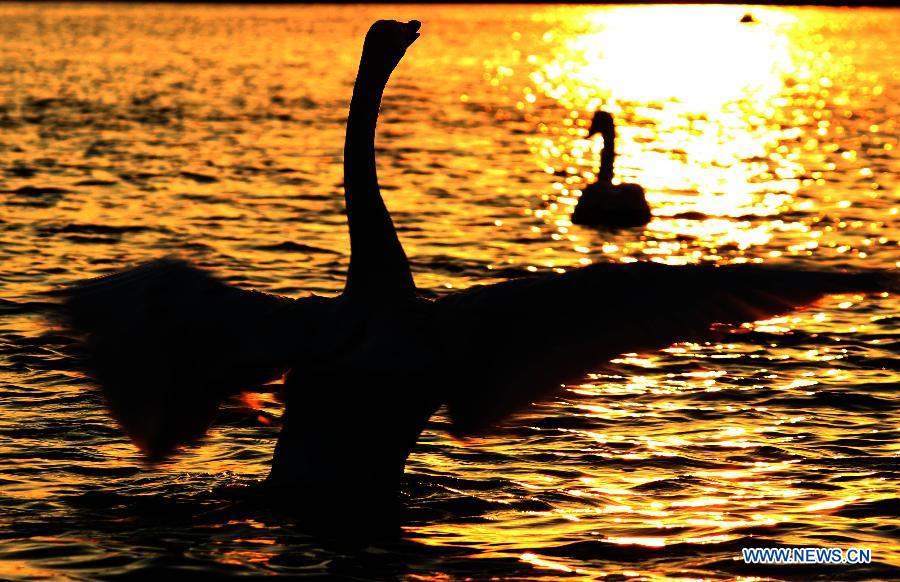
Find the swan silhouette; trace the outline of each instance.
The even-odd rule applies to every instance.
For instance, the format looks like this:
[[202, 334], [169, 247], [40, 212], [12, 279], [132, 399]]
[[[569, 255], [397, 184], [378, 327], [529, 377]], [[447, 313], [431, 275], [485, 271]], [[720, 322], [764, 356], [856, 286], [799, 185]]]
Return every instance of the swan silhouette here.
[[615, 127], [612, 115], [604, 111], [596, 111], [587, 137], [600, 133], [603, 138], [603, 149], [601, 155], [601, 163], [597, 181], [584, 189], [572, 215], [572, 222], [581, 225], [597, 225], [613, 227], [626, 227], [646, 225], [651, 219], [650, 208], [646, 200], [643, 188], [637, 184], [624, 183], [616, 185], [612, 185], [615, 157]]
[[474, 287], [433, 300], [419, 296], [406, 257], [380, 193], [376, 171], [374, 138], [381, 97], [390, 75], [418, 34], [419, 22], [376, 21], [365, 40], [347, 122], [344, 167], [351, 254], [345, 289], [339, 296], [291, 299], [233, 287], [182, 261], [163, 259], [71, 287], [64, 302], [68, 326], [81, 340], [87, 370], [101, 388], [111, 414], [149, 459], [160, 459], [204, 436], [221, 401], [232, 393], [253, 388], [287, 372], [283, 425], [264, 490], [336, 531], [360, 523], [387, 523], [397, 506], [398, 488], [408, 456], [430, 416], [445, 405], [452, 434], [462, 436], [484, 433], [515, 412], [555, 393], [563, 383], [576, 381], [623, 352], [662, 348], [674, 342], [707, 338], [713, 323], [741, 323], [781, 313], [833, 292], [883, 290], [889, 276], [879, 271], [845, 272], [808, 271], [751, 264], [672, 267], [653, 263], [599, 264], [566, 272]]

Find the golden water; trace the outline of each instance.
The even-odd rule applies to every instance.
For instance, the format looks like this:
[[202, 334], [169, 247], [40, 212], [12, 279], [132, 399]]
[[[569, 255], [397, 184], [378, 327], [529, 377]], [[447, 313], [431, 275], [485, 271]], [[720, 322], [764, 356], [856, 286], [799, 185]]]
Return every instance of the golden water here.
[[[662, 352], [631, 354], [523, 418], [506, 436], [460, 443], [447, 438], [437, 417], [408, 463], [406, 539], [358, 552], [324, 546], [277, 515], [236, 511], [219, 486], [247, 484], [265, 475], [278, 429], [229, 408], [205, 445], [159, 467], [146, 468], [81, 379], [61, 365], [57, 341], [40, 318], [18, 312], [42, 290], [165, 254], [186, 255], [238, 284], [286, 294], [337, 292], [342, 286], [348, 250], [341, 196], [341, 150], [346, 112], [363, 33], [375, 18], [420, 19], [424, 33], [391, 79], [382, 113], [378, 151], [382, 188], [421, 287], [438, 293], [528, 270], [566, 269], [599, 261], [766, 262], [816, 266], [897, 267], [900, 11], [753, 8], [756, 24], [739, 24], [742, 7], [343, 7], [3, 5], [0, 9], [0, 387], [0, 577], [141, 575], [188, 567], [207, 573], [341, 574], [363, 578], [597, 577], [647, 579], [761, 576], [807, 579], [821, 570], [743, 566], [739, 548], [770, 543], [872, 548], [875, 564], [828, 570], [835, 576], [900, 578], [898, 430], [897, 299], [844, 295], [716, 344], [677, 344]], [[598, 168], [600, 139], [585, 140], [585, 126], [597, 106], [615, 114], [619, 133], [617, 179], [642, 183], [655, 212], [647, 228], [608, 232], [573, 226], [567, 219], [579, 193]], [[522, 317], [553, 318], [553, 304]], [[264, 396], [262, 408], [277, 416], [280, 405]]]

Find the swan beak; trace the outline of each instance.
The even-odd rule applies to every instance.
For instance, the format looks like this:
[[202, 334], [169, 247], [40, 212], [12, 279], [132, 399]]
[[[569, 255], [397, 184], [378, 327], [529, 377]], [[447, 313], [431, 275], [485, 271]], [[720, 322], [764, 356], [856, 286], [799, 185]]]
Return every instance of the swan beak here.
[[406, 34], [407, 38], [407, 47], [411, 46], [411, 45], [420, 35], [419, 31], [421, 27], [421, 22], [416, 20], [412, 20], [402, 25]]

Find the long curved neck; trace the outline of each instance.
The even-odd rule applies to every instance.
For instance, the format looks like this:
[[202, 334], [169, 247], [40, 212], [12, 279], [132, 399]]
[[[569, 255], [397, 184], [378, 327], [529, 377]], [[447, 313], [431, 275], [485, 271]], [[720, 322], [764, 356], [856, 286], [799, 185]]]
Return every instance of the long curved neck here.
[[601, 160], [598, 180], [604, 182], [611, 182], [614, 173], [615, 149], [615, 128], [612, 126], [604, 129], [600, 132], [604, 142], [603, 149], [601, 153]]
[[345, 201], [350, 236], [351, 258], [344, 295], [365, 300], [406, 298], [415, 294], [415, 287], [407, 259], [381, 195], [378, 183], [375, 160], [375, 131], [380, 104], [389, 74], [374, 74], [363, 59], [354, 88], [347, 125], [344, 155], [344, 177]]

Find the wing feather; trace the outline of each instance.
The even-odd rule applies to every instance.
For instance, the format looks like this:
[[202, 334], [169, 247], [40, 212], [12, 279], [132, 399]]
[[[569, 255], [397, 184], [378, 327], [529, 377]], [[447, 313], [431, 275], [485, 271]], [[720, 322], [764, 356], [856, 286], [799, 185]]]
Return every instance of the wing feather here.
[[163, 458], [180, 445], [194, 442], [205, 434], [221, 401], [233, 393], [280, 377], [290, 363], [289, 347], [269, 339], [290, 310], [294, 300], [259, 292], [242, 290], [226, 284], [206, 272], [178, 260], [162, 259], [105, 277], [84, 282], [64, 291], [63, 323], [80, 341], [85, 354], [84, 369], [100, 386], [111, 414], [149, 459]]
[[713, 323], [736, 324], [770, 317], [812, 302], [829, 293], [882, 291], [896, 286], [896, 275], [879, 271], [835, 272], [798, 270], [751, 264], [723, 266], [705, 265], [673, 267], [652, 263], [601, 264], [556, 275], [509, 281], [491, 286], [480, 286], [439, 299], [435, 324], [446, 360], [453, 363], [445, 372], [444, 392], [455, 433], [462, 435], [482, 432], [508, 415], [553, 392], [562, 384], [575, 381], [619, 354], [662, 348], [679, 341], [696, 341], [708, 337]]

